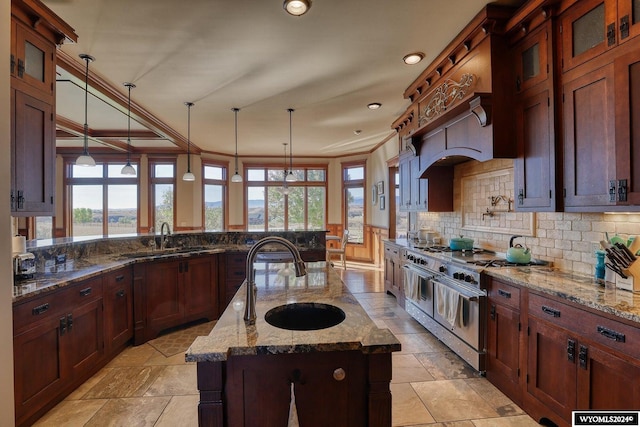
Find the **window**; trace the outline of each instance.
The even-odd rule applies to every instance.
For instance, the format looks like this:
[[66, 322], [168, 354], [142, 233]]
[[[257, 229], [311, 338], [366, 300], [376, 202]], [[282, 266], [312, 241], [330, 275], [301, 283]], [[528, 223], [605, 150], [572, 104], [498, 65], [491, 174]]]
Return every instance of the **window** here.
[[284, 169], [277, 167], [251, 166], [247, 165], [246, 169], [247, 181], [247, 227], [248, 231], [303, 230], [322, 230], [326, 228], [326, 168], [310, 167], [298, 167], [292, 171], [297, 180], [293, 182], [286, 182]]
[[53, 217], [49, 216], [44, 217], [33, 217], [34, 223], [34, 238], [38, 240], [47, 239], [53, 239]]
[[221, 166], [206, 163], [203, 167], [204, 200], [203, 213], [205, 231], [221, 231], [225, 229], [225, 213], [226, 177], [226, 168]]
[[365, 204], [365, 168], [364, 164], [343, 166], [343, 176], [345, 216], [345, 226], [349, 233], [349, 242], [354, 243], [364, 243], [364, 226]]
[[94, 167], [88, 168], [69, 163], [68, 168], [67, 184], [69, 188], [70, 213], [69, 218], [69, 235], [74, 236], [86, 236], [101, 235], [110, 236], [137, 233], [138, 227], [138, 181], [137, 176], [122, 175], [120, 171], [126, 162], [115, 162], [111, 163], [99, 163]]
[[173, 231], [174, 227], [175, 173], [175, 161], [171, 160], [158, 160], [154, 159], [149, 161], [151, 174], [150, 181], [151, 189], [150, 194], [152, 210], [150, 209], [152, 217], [150, 223], [155, 231], [160, 231], [162, 223], [167, 222]]

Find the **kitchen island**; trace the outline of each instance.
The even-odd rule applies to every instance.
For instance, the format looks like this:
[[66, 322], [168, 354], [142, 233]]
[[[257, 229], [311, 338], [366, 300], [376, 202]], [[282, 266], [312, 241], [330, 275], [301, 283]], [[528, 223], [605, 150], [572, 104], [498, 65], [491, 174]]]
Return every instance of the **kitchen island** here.
[[[186, 360], [198, 364], [198, 387], [200, 391], [199, 426], [287, 426], [291, 399], [294, 395], [300, 424], [305, 426], [350, 425], [391, 426], [391, 395], [388, 387], [391, 377], [391, 353], [400, 350], [400, 343], [389, 330], [378, 328], [342, 282], [334, 269], [323, 262], [307, 263], [307, 275], [296, 278], [290, 263], [256, 263], [255, 280], [258, 288], [256, 306], [257, 319], [255, 325], [246, 325], [243, 319], [246, 284], [243, 284], [208, 336], [197, 338], [186, 353]], [[292, 303], [328, 304], [338, 308], [345, 313], [345, 320], [333, 327], [316, 330], [289, 330], [273, 326], [265, 320], [265, 315], [273, 308]]]

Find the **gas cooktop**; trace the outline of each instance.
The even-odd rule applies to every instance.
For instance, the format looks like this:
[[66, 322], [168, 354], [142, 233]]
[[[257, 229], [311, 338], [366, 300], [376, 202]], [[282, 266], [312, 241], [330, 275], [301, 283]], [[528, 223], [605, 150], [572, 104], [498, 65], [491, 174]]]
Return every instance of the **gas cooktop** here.
[[415, 246], [412, 248], [426, 254], [435, 254], [448, 259], [454, 262], [483, 267], [506, 267], [537, 266], [549, 266], [550, 262], [533, 259], [528, 264], [522, 264], [507, 262], [505, 253], [497, 253], [491, 250], [480, 248], [475, 248], [471, 250], [453, 250], [446, 246], [430, 246]]

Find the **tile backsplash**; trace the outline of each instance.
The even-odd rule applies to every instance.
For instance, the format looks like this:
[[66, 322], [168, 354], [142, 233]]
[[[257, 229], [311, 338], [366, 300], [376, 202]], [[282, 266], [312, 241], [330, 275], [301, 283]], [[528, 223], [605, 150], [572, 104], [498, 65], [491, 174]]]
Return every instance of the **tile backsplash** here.
[[483, 162], [470, 161], [456, 166], [454, 177], [454, 212], [440, 213], [420, 212], [417, 217], [419, 227], [428, 227], [438, 232], [445, 244], [450, 237], [462, 235], [475, 239], [475, 246], [506, 253], [511, 235], [524, 235], [517, 241], [529, 247], [534, 258], [550, 261], [556, 266], [569, 271], [592, 274], [595, 263], [594, 246], [604, 238], [606, 231], [611, 237], [617, 233], [626, 239], [630, 235], [640, 235], [640, 214], [572, 213], [554, 212], [532, 213], [509, 212], [509, 203], [513, 209], [514, 192], [513, 161], [508, 159]]

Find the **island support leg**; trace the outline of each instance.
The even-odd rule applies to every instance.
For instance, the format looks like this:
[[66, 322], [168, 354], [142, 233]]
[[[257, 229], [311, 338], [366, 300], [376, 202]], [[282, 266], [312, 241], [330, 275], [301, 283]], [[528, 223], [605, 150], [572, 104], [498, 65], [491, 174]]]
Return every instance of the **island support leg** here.
[[197, 382], [200, 393], [200, 399], [198, 407], [198, 423], [199, 427], [223, 427], [224, 423], [223, 408], [223, 362], [197, 362]]
[[370, 354], [368, 357], [369, 361], [368, 378], [368, 415], [369, 427], [390, 427], [392, 424], [391, 414], [392, 408], [391, 394], [389, 385], [392, 377], [392, 370], [391, 353], [383, 353], [379, 354]]

